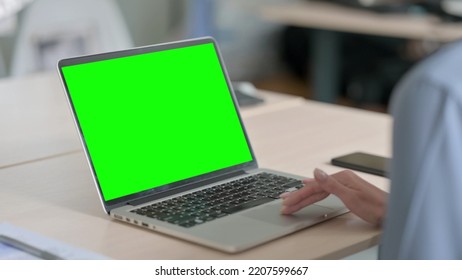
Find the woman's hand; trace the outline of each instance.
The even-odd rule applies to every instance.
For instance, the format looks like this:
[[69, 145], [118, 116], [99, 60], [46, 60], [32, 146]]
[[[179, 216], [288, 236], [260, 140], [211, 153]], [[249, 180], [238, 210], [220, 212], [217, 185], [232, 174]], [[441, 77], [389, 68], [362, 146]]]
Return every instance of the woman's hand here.
[[301, 209], [306, 206], [314, 203], [326, 198], [329, 194], [333, 194], [340, 198], [348, 209], [361, 218], [370, 223], [380, 226], [384, 219], [387, 206], [388, 194], [380, 189], [361, 178], [353, 172], [349, 170], [342, 171], [329, 176], [323, 171], [319, 169], [315, 169], [314, 174], [314, 179], [306, 179], [303, 181], [305, 186], [294, 192], [282, 194], [283, 203], [283, 207], [281, 211], [284, 214], [291, 214]]

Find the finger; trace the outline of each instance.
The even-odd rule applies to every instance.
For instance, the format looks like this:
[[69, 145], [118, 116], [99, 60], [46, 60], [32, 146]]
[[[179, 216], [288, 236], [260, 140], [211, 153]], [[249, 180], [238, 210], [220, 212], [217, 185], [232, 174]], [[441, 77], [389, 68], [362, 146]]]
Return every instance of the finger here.
[[305, 185], [316, 181], [314, 178], [304, 178], [302, 181], [304, 185], [305, 183]]
[[283, 199], [284, 199], [290, 196], [291, 192], [287, 192], [280, 194], [280, 196], [279, 197]]
[[281, 213], [284, 214], [290, 214], [294, 213], [307, 206], [317, 202], [327, 197], [329, 194], [325, 192], [320, 192], [307, 197], [300, 201], [296, 204], [287, 205], [283, 203], [283, 208], [282, 206]]
[[314, 171], [314, 176], [319, 186], [326, 191], [335, 195], [339, 197], [341, 200], [348, 199], [351, 193], [349, 188], [340, 183], [333, 177], [328, 175], [323, 171], [317, 168]]
[[282, 194], [283, 198], [282, 205], [283, 207], [281, 211], [286, 214], [290, 214], [297, 211], [306, 206], [319, 201], [323, 199], [328, 196], [328, 193], [323, 190], [323, 189], [319, 187], [315, 180], [310, 180], [303, 188], [293, 192]]
[[325, 191], [321, 188], [316, 184], [317, 185], [306, 185], [302, 188], [296, 191], [285, 194], [284, 193], [283, 200], [283, 204], [287, 206], [292, 205], [298, 204], [298, 203], [306, 198], [318, 193], [322, 193]]
[[[316, 180], [312, 178], [306, 178], [302, 180], [302, 181], [304, 185], [305, 186], [309, 186], [311, 184], [316, 183]], [[280, 195], [279, 197], [283, 199], [284, 199], [290, 196], [294, 191], [287, 191], [289, 192], [285, 192], [281, 194]]]

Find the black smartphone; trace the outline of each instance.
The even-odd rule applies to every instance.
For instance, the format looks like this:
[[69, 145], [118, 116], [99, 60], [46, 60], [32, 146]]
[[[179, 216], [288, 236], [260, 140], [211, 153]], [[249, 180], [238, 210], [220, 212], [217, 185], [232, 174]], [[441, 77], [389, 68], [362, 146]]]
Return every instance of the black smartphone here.
[[381, 176], [388, 177], [388, 169], [390, 165], [390, 158], [369, 154], [361, 152], [356, 152], [331, 159], [331, 163], [334, 165], [368, 173]]

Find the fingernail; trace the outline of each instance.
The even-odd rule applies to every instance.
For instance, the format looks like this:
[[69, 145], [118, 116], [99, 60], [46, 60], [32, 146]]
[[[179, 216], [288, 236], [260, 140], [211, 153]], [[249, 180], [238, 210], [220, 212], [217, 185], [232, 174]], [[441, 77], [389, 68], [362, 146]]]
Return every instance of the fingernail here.
[[316, 168], [314, 171], [314, 176], [317, 180], [322, 182], [327, 180], [328, 176], [323, 170]]
[[290, 194], [290, 192], [286, 192], [281, 194], [280, 195], [279, 197], [283, 199], [287, 198]]

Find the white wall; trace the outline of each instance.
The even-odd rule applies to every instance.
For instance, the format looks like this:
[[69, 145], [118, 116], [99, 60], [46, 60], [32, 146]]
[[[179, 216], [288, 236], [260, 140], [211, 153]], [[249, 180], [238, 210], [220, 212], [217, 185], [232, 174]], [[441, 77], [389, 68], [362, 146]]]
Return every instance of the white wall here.
[[[185, 5], [184, 0], [115, 0], [119, 5], [124, 16], [135, 45], [138, 46], [151, 44], [168, 41], [171, 38], [175, 28], [183, 24], [184, 12]], [[0, 54], [3, 58], [8, 69], [11, 63], [11, 59], [14, 49], [16, 33], [0, 35]], [[173, 36], [176, 40], [182, 35]], [[22, 13], [20, 13], [19, 18], [21, 17]]]
[[[265, 4], [300, 0], [209, 0], [213, 5], [213, 11], [214, 35], [220, 43], [224, 58], [232, 79], [237, 80], [248, 80], [264, 76], [278, 68], [278, 62], [276, 56], [277, 37], [280, 30], [280, 26], [266, 22], [260, 18], [259, 8]], [[140, 46], [181, 39], [188, 37], [189, 23], [188, 17], [191, 16], [188, 12], [192, 5], [199, 2], [192, 0], [116, 0], [119, 5], [124, 16], [135, 45]], [[0, 37], [0, 48], [7, 68], [10, 64], [12, 54], [14, 50], [15, 34]]]

